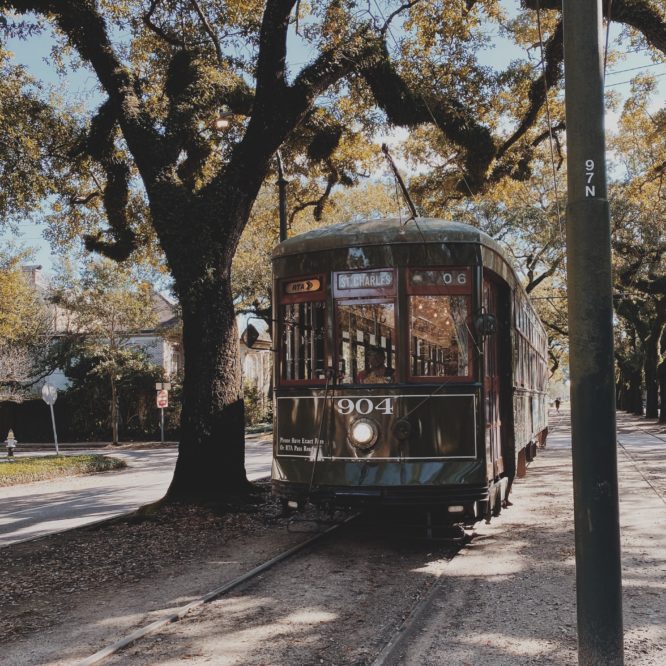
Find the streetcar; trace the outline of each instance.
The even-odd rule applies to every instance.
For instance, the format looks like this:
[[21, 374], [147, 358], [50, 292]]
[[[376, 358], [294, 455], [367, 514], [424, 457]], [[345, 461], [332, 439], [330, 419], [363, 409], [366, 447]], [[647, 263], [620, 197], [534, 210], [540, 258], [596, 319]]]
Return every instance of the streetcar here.
[[477, 228], [461, 223], [421, 217], [404, 222], [397, 218], [344, 223], [320, 228], [285, 240], [273, 250], [274, 426], [272, 490], [286, 506], [300, 507], [309, 502], [330, 507], [364, 505], [418, 506], [443, 511], [453, 522], [469, 523], [498, 514], [507, 501], [513, 479], [522, 476], [547, 435], [547, 339], [543, 328], [505, 252], [497, 242]]

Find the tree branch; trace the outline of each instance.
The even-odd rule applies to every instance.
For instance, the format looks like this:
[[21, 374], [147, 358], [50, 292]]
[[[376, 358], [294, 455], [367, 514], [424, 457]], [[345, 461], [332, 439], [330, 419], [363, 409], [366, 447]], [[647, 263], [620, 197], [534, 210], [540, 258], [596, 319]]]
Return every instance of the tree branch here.
[[224, 58], [221, 47], [220, 42], [215, 33], [206, 16], [200, 6], [199, 2], [196, 0], [190, 0], [191, 3], [198, 15], [203, 25], [206, 32], [209, 36], [214, 45], [218, 61], [222, 65], [224, 62]]
[[378, 105], [384, 110], [390, 122], [405, 127], [414, 127], [427, 123], [434, 123], [448, 139], [465, 150], [464, 178], [457, 185], [457, 190], [464, 194], [480, 192], [484, 186], [489, 166], [496, 157], [497, 151], [492, 135], [488, 128], [478, 123], [473, 113], [454, 98], [436, 99], [427, 94], [412, 91], [398, 74], [390, 61], [385, 43], [381, 42], [377, 45], [378, 55], [369, 65], [361, 65], [359, 69], [370, 88]]
[[168, 33], [162, 28], [153, 22], [152, 17], [157, 7], [161, 0], [151, 0], [150, 6], [147, 12], [143, 15], [142, 19], [144, 24], [149, 29], [170, 45], [180, 48], [184, 48], [185, 44], [183, 40]]
[[69, 199], [69, 204], [73, 206], [78, 205], [85, 205], [96, 198], [102, 195], [102, 192], [98, 191], [93, 191], [86, 195], [82, 196], [74, 196]]
[[[610, 20], [628, 25], [640, 31], [650, 45], [666, 54], [666, 25], [664, 14], [658, 11], [646, 0], [613, 0]], [[607, 19], [607, 3], [603, 3], [604, 15]]]
[[163, 141], [154, 126], [153, 120], [143, 104], [139, 85], [135, 78], [122, 63], [118, 57], [109, 38], [106, 25], [95, 0], [0, 0], [0, 7], [11, 8], [20, 13], [31, 12], [53, 18], [58, 27], [68, 38], [82, 59], [90, 63], [116, 112], [118, 121], [139, 169], [148, 178], [159, 169], [159, 164], [163, 159]]
[[[650, 45], [666, 54], [666, 24], [663, 14], [653, 7], [648, 0], [613, 0], [611, 8], [611, 20], [620, 23], [631, 26], [641, 32]], [[528, 9], [536, 10], [540, 7], [542, 9], [554, 9], [561, 10], [562, 4], [561, 0], [523, 0], [523, 5]], [[602, 2], [603, 17], [608, 18], [608, 2]]]
[[314, 207], [314, 211], [313, 215], [316, 221], [321, 221], [324, 207], [329, 198], [333, 188], [341, 180], [340, 175], [338, 170], [330, 159], [326, 159], [326, 164], [329, 169], [326, 188], [319, 198], [303, 202], [293, 207], [289, 217], [289, 224], [292, 225], [297, 214], [310, 207]]
[[[86, 136], [79, 140], [71, 152], [71, 156], [86, 154], [98, 162], [105, 169], [107, 180], [103, 193], [103, 202], [110, 228], [111, 242], [103, 240], [101, 234], [84, 236], [84, 241], [88, 250], [98, 252], [118, 261], [126, 259], [136, 248], [136, 236], [132, 229], [127, 214], [129, 195], [130, 165], [120, 157], [114, 142], [117, 125], [116, 113], [111, 101], [107, 100], [100, 108], [92, 120], [90, 130]], [[92, 193], [83, 200], [79, 199], [76, 203], [86, 203], [100, 193]]]
[[568, 337], [568, 330], [561, 327], [554, 323], [547, 320], [543, 320], [544, 326], [564, 337]]
[[412, 7], [417, 4], [421, 0], [412, 0], [405, 3], [399, 7], [388, 16], [383, 26], [380, 31], [380, 35], [383, 40], [386, 34], [390, 27], [392, 20], [403, 11]]
[[256, 74], [255, 112], [268, 116], [271, 108], [279, 98], [286, 90], [286, 57], [287, 49], [286, 40], [289, 22], [289, 17], [296, 0], [267, 0], [262, 22], [259, 41], [259, 55], [257, 63]]
[[540, 110], [546, 101], [547, 90], [558, 82], [563, 74], [562, 64], [564, 56], [563, 43], [563, 25], [560, 19], [555, 30], [546, 43], [544, 50], [545, 70], [537, 79], [532, 82], [528, 96], [529, 104], [520, 124], [515, 131], [499, 149], [497, 157], [501, 159], [509, 149], [513, 145], [533, 126]]
[[531, 280], [529, 284], [525, 288], [526, 293], [530, 293], [540, 284], [545, 280], [553, 275], [557, 270], [563, 259], [563, 255], [562, 255], [555, 260], [554, 260], [550, 267], [535, 279]]

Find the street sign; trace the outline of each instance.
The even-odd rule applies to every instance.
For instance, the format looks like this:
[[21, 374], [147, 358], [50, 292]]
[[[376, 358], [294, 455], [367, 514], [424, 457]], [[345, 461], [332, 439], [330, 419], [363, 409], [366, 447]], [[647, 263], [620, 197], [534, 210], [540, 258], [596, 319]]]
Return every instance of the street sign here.
[[41, 390], [42, 397], [46, 404], [52, 405], [56, 402], [57, 398], [57, 390], [55, 386], [48, 384], [44, 384]]
[[157, 392], [156, 403], [158, 408], [164, 408], [168, 407], [168, 390], [160, 390]]
[[57, 456], [59, 455], [59, 451], [55, 418], [53, 406], [57, 399], [57, 390], [55, 386], [45, 383], [41, 390], [43, 400], [50, 408], [54, 438], [54, 442]]

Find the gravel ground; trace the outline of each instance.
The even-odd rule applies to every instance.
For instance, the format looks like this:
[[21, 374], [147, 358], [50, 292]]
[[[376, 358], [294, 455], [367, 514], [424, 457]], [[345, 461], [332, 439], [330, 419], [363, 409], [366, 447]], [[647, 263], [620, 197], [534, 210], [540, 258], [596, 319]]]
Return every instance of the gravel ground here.
[[389, 640], [411, 606], [426, 594], [457, 548], [447, 544], [397, 539], [381, 530], [375, 533], [362, 523], [355, 523], [296, 557], [273, 569], [240, 590], [211, 603], [180, 622], [120, 653], [107, 664], [168, 665], [183, 663], [236, 664], [246, 666], [272, 665], [307, 666], [314, 664], [368, 664]]
[[[479, 524], [474, 539], [455, 556], [455, 549], [431, 543], [399, 540], [369, 530], [367, 525], [352, 525], [226, 596], [202, 607], [180, 621], [130, 647], [105, 664], [145, 664], [371, 664], [417, 601], [427, 595], [428, 603], [385, 663], [472, 666], [539, 664], [565, 666], [576, 663], [575, 574], [569, 435], [563, 414], [556, 422], [546, 448], [531, 466], [527, 477], [514, 485], [513, 506], [489, 525]], [[3, 664], [73, 664], [111, 642], [235, 576], [311, 534], [289, 532], [276, 504], [269, 500], [251, 512], [217, 515], [183, 511], [165, 514], [143, 521], [72, 533], [3, 549], [0, 642]], [[666, 666], [666, 538], [663, 528], [666, 506], [666, 434], [640, 420], [620, 415], [620, 467], [626, 666]]]
[[268, 483], [263, 483], [263, 502], [240, 512], [232, 507], [223, 515], [198, 510], [172, 508], [150, 517], [117, 522], [101, 527], [85, 528], [3, 548], [0, 567], [3, 583], [0, 589], [0, 651], [2, 664], [74, 664], [124, 635], [163, 616], [166, 612], [189, 602], [309, 536], [288, 531], [278, 504], [268, 496]]
[[[419, 630], [411, 634], [387, 664], [495, 666], [538, 665], [566, 666], [577, 664], [577, 645], [575, 587], [575, 562], [570, 437], [565, 413], [556, 419], [546, 448], [531, 466], [527, 478], [514, 486], [513, 505], [498, 521], [479, 529], [479, 536], [450, 563]], [[620, 448], [618, 458], [619, 465], [625, 644], [626, 666], [666, 666], [666, 534], [663, 527], [666, 517], [666, 439], [662, 429], [646, 427], [646, 421], [620, 414], [618, 418]]]

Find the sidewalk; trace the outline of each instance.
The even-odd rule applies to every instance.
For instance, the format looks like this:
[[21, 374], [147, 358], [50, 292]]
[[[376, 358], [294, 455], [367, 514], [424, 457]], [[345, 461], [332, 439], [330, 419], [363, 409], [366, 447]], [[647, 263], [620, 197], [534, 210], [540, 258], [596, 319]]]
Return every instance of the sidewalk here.
[[[511, 666], [531, 664], [558, 666], [577, 665], [577, 624], [575, 604], [575, 557], [569, 413], [554, 414], [547, 445], [530, 467], [527, 477], [514, 485], [513, 506], [491, 524], [479, 526], [477, 538], [442, 571], [440, 587], [421, 621], [421, 632], [400, 649], [400, 657], [390, 663], [430, 665]], [[626, 666], [666, 666], [666, 436], [655, 427], [647, 428], [645, 420], [618, 413], [618, 455], [620, 496], [625, 646]]]

